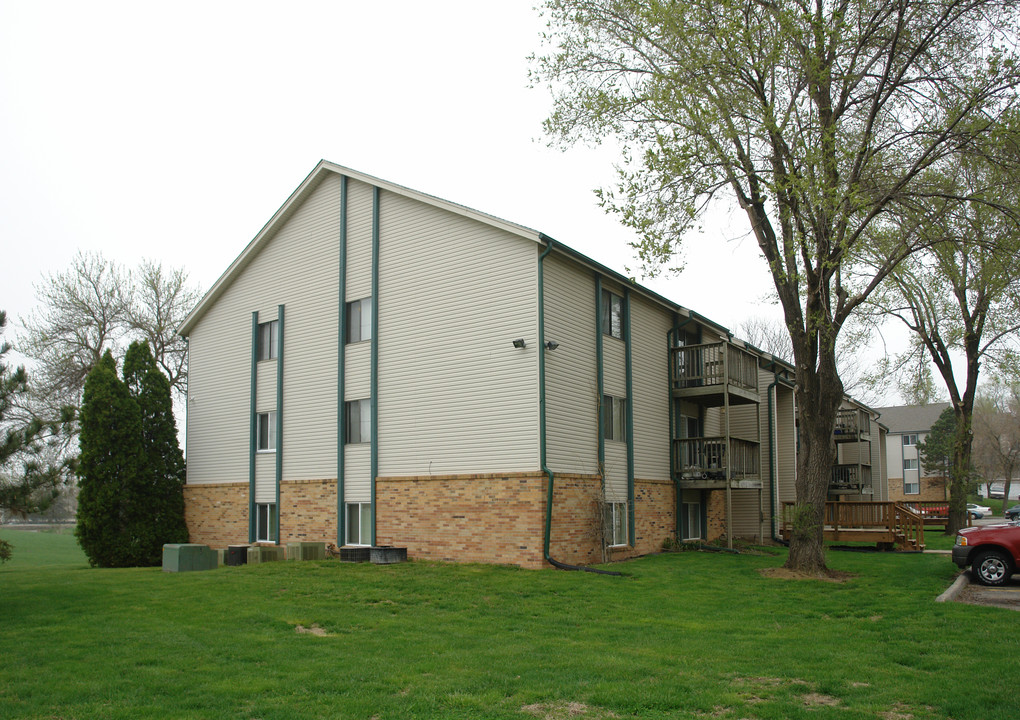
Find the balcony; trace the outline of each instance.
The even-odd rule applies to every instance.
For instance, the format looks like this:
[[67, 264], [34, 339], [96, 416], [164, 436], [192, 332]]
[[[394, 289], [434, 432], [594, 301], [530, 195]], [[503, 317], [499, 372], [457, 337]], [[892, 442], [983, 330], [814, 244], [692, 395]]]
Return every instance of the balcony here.
[[723, 405], [728, 392], [730, 404], [760, 403], [758, 384], [758, 368], [756, 356], [727, 342], [670, 347], [670, 372], [672, 393], [676, 397], [682, 397], [709, 407]]
[[870, 414], [862, 409], [845, 408], [838, 410], [834, 432], [834, 440], [838, 443], [867, 441], [871, 440]]
[[682, 487], [689, 489], [705, 489], [726, 487], [728, 469], [730, 486], [734, 488], [761, 488], [759, 443], [731, 437], [728, 441], [725, 437], [707, 437], [703, 438], [674, 439], [674, 473]]
[[832, 475], [828, 491], [833, 494], [870, 494], [872, 490], [872, 478], [871, 467], [867, 465], [847, 464], [833, 466]]

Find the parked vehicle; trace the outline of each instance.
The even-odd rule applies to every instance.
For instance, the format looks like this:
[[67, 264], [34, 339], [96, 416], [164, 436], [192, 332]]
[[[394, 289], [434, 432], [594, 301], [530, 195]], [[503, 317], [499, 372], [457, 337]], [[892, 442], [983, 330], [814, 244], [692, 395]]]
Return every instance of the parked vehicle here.
[[1020, 503], [1011, 507], [1005, 511], [1004, 515], [1007, 520], [1020, 520]]
[[991, 508], [973, 503], [967, 503], [967, 511], [973, 518], [980, 519], [986, 516], [990, 516], [992, 512]]
[[1000, 524], [987, 526], [965, 528], [958, 531], [955, 544], [952, 550], [952, 560], [959, 568], [971, 567], [973, 577], [982, 585], [997, 586], [1006, 584], [1020, 565], [1020, 524]]

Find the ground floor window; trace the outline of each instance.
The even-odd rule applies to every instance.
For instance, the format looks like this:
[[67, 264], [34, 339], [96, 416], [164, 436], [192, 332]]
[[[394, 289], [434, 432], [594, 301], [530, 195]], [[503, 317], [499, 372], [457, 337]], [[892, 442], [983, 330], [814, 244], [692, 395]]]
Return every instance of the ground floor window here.
[[607, 502], [605, 505], [605, 519], [606, 537], [608, 545], [613, 546], [628, 545], [627, 520], [627, 507], [626, 503]]
[[277, 542], [278, 537], [277, 532], [278, 527], [277, 514], [277, 506], [274, 504], [256, 504], [256, 542]]
[[681, 507], [681, 515], [682, 519], [681, 526], [681, 540], [697, 540], [702, 538], [701, 517], [701, 500], [699, 491], [684, 490], [683, 493]]
[[347, 503], [347, 532], [346, 545], [364, 545], [368, 546], [372, 544], [372, 508], [371, 503]]
[[905, 479], [904, 484], [904, 494], [919, 494], [920, 491], [919, 482], [916, 478], [914, 479]]

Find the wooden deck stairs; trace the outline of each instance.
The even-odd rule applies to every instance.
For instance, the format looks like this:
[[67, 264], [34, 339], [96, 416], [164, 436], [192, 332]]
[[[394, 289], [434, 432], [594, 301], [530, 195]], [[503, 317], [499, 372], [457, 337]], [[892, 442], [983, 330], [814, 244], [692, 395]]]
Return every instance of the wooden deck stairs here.
[[[823, 535], [825, 540], [840, 542], [874, 542], [878, 548], [888, 547], [904, 551], [923, 551], [925, 547], [924, 540], [924, 517], [900, 502], [871, 502], [837, 501], [826, 503]], [[783, 502], [781, 536], [788, 541], [791, 535], [794, 503]]]

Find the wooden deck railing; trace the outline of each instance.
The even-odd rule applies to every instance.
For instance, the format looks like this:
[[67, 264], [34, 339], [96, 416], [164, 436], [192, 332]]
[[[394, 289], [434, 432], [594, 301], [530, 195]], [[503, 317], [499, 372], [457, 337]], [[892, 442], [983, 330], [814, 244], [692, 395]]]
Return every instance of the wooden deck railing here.
[[870, 435], [870, 414], [861, 409], [849, 408], [843, 408], [838, 411], [834, 432], [835, 441], [857, 440], [863, 436]]
[[757, 359], [754, 355], [729, 343], [720, 342], [703, 344], [670, 347], [670, 361], [672, 388], [677, 389], [722, 385], [726, 382], [746, 390], [758, 391]]
[[835, 465], [832, 469], [832, 476], [830, 482], [830, 487], [835, 490], [859, 490], [865, 487], [871, 487], [872, 483], [871, 467], [867, 465], [846, 464], [844, 465]]
[[727, 443], [725, 437], [674, 439], [674, 453], [675, 471], [678, 477], [690, 479], [725, 479], [728, 462], [731, 479], [758, 479], [760, 474], [759, 461], [760, 455], [758, 443], [731, 437], [729, 441], [729, 454], [727, 455]]
[[[922, 549], [924, 545], [924, 521], [922, 516], [899, 502], [842, 501], [825, 503], [824, 534], [826, 539], [861, 540], [895, 543], [902, 547], [912, 549]], [[794, 503], [784, 501], [782, 509], [782, 531], [785, 537], [790, 537]]]

